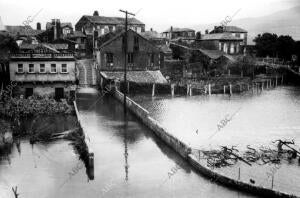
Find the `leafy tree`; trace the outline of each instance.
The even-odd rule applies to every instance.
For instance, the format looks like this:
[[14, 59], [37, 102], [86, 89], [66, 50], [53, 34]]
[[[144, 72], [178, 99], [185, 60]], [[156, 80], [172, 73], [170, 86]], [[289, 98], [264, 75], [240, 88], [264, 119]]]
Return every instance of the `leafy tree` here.
[[266, 33], [262, 34], [264, 35], [259, 34], [254, 40], [254, 41], [256, 44], [257, 56], [262, 57], [270, 56], [272, 57], [276, 57], [277, 55], [277, 41], [278, 37], [276, 34]]

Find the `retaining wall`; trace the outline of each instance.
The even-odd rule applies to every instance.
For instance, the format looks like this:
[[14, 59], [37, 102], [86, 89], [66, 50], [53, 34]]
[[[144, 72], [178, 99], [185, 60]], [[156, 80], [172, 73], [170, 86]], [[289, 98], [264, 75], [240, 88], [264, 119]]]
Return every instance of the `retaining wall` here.
[[[150, 116], [148, 111], [138, 104], [132, 100], [130, 98], [126, 97], [126, 104], [128, 109], [133, 113], [147, 126], [160, 138], [167, 143], [167, 145], [174, 149], [177, 152], [183, 157], [187, 159], [188, 155], [191, 151], [190, 147], [189, 147], [185, 144], [172, 135], [167, 132], [157, 121]], [[124, 101], [124, 96], [120, 91], [116, 90], [115, 90], [113, 95], [114, 95], [116, 99], [123, 103]]]

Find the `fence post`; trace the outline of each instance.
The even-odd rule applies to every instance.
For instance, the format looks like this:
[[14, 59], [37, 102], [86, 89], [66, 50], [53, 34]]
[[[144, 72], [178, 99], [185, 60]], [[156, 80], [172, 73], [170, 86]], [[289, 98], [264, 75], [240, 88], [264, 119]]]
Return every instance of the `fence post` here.
[[209, 89], [208, 87], [209, 91], [209, 95], [211, 95], [211, 84], [209, 84]]
[[226, 94], [226, 85], [224, 85], [224, 94]]
[[232, 85], [231, 84], [229, 85], [230, 91], [230, 95], [232, 95]]
[[155, 95], [155, 84], [153, 84], [152, 87], [152, 97], [156, 96]]
[[272, 184], [271, 188], [273, 189], [274, 183], [274, 173], [272, 176]]
[[240, 180], [240, 168], [239, 166], [238, 175], [238, 180]]

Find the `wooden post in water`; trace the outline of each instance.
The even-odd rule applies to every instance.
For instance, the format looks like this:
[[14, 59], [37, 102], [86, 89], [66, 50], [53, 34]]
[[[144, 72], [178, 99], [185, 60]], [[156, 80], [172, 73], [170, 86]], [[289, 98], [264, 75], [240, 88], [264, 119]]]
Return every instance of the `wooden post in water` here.
[[266, 87], [268, 90], [269, 86], [269, 78], [266, 83]]
[[242, 91], [242, 84], [239, 84], [239, 89], [241, 93]]
[[281, 81], [281, 85], [283, 85], [283, 76], [282, 74]]
[[240, 180], [240, 168], [239, 166], [238, 175], [238, 180]]
[[230, 83], [229, 86], [230, 95], [232, 95], [232, 85]]
[[187, 84], [187, 93], [186, 93], [188, 97], [189, 93], [189, 84]]
[[210, 87], [208, 87], [209, 91], [208, 89], [209, 92], [209, 95], [211, 95], [211, 84], [207, 85]]
[[277, 87], [278, 83], [277, 74], [276, 76], [275, 87]]
[[274, 182], [274, 174], [272, 174], [272, 182], [271, 187], [273, 190]]
[[152, 86], [152, 97], [156, 96], [155, 95], [155, 82]]
[[190, 84], [190, 86], [189, 89], [190, 87], [189, 95], [192, 96], [192, 86]]
[[175, 89], [175, 84], [171, 84], [171, 95], [173, 98]]
[[262, 84], [261, 88], [262, 92], [264, 88], [264, 81], [262, 81], [261, 86]]
[[226, 85], [224, 85], [224, 94], [226, 94]]
[[128, 80], [127, 83], [127, 94], [129, 94], [130, 88], [130, 86], [128, 85], [130, 85]]

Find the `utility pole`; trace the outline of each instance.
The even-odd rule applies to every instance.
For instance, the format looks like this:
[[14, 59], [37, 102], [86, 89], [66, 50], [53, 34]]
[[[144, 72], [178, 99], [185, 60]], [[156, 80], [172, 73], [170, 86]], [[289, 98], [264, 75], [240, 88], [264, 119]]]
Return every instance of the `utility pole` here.
[[124, 93], [124, 112], [126, 116], [126, 102], [127, 86], [127, 49], [128, 51], [127, 46], [127, 35], [128, 27], [127, 29], [128, 23], [128, 15], [136, 16], [134, 15], [136, 14], [131, 13], [126, 10], [127, 11], [121, 10], [118, 11], [125, 13], [125, 25], [124, 42], [124, 49], [125, 55], [124, 72], [124, 82], [125, 86]]

